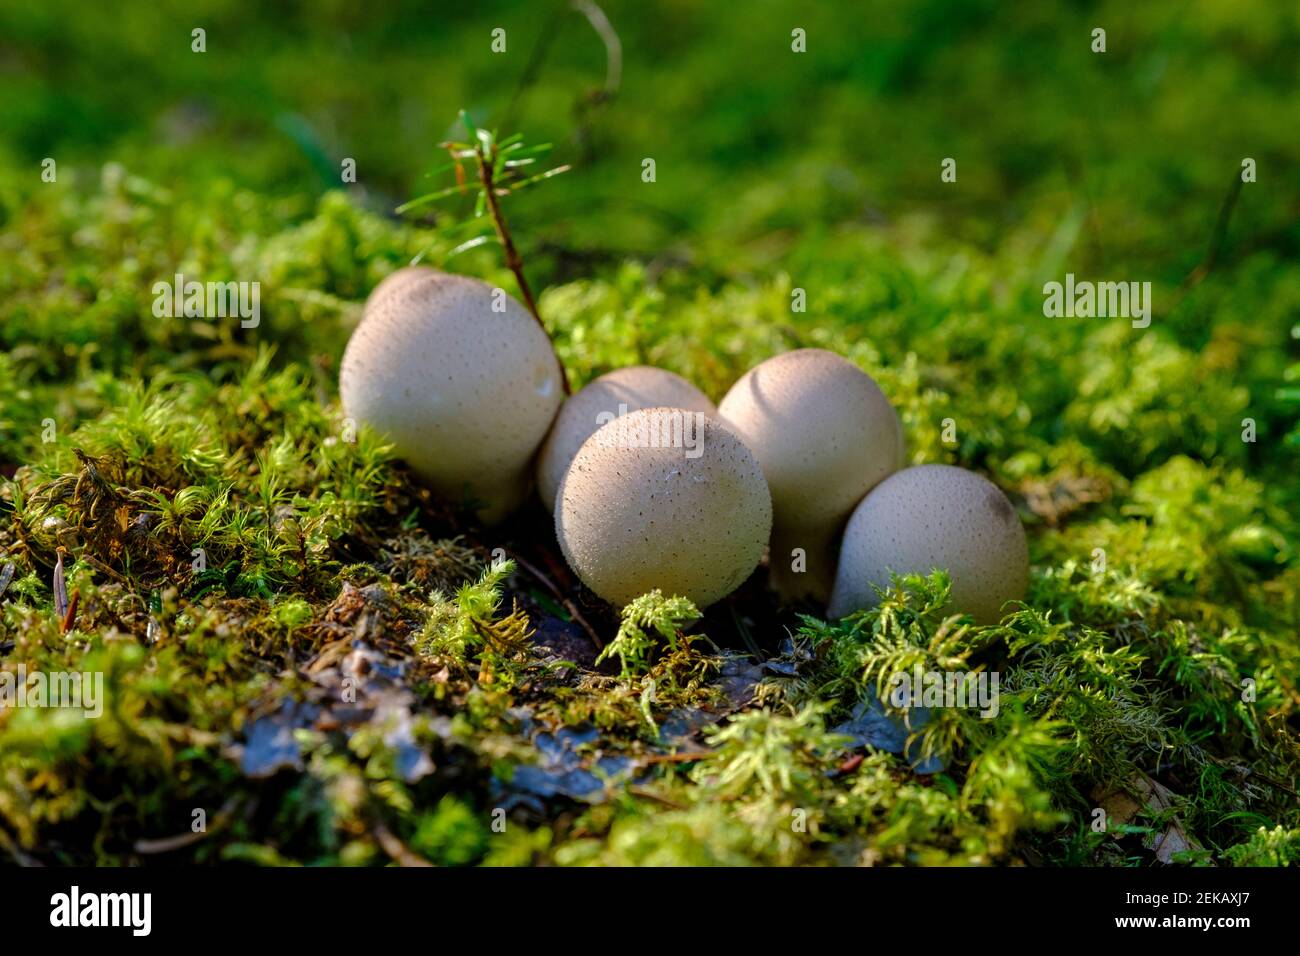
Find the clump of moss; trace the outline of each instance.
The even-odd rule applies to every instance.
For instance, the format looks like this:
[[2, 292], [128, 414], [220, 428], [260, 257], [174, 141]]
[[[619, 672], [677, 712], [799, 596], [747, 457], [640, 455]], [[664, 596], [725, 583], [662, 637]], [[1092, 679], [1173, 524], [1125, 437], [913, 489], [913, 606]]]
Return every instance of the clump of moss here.
[[[1030, 226], [1001, 244], [955, 244], [920, 222], [885, 232], [859, 223], [801, 239], [752, 278], [735, 275], [729, 260], [601, 264], [541, 296], [575, 385], [634, 361], [682, 372], [717, 399], [744, 369], [783, 349], [815, 345], [845, 354], [875, 377], [899, 407], [912, 461], [957, 463], [990, 474], [1022, 509], [1035, 570], [1025, 602], [987, 628], [952, 612], [943, 576], [902, 578], [873, 610], [834, 623], [773, 607], [758, 580], [705, 617], [674, 595], [646, 594], [617, 617], [567, 579], [544, 514], [489, 534], [415, 486], [381, 441], [338, 415], [331, 363], [367, 290], [418, 251], [440, 265], [455, 244], [447, 225], [406, 226], [369, 213], [340, 193], [279, 201], [213, 182], [183, 201], [119, 166], [59, 194], [3, 195], [8, 269], [0, 280], [0, 570], [12, 568], [0, 607], [0, 669], [103, 673], [105, 713], [0, 707], [0, 856], [35, 863], [252, 862], [265, 864], [926, 863], [1146, 864], [1162, 860], [1274, 865], [1295, 862], [1300, 591], [1294, 459], [1278, 438], [1293, 428], [1279, 383], [1289, 363], [1257, 337], [1288, 328], [1289, 267], [1241, 265], [1132, 342], [1115, 329], [1038, 322], [1023, 247], [1043, 245]], [[914, 668], [999, 673], [1002, 705], [995, 717], [947, 708], [913, 731], [915, 747], [945, 764], [924, 775], [904, 756], [848, 740], [839, 729], [868, 695]], [[202, 266], [206, 278], [260, 274], [267, 311], [256, 343], [211, 322], [148, 322], [147, 276], [171, 274], [179, 261]], [[281, 721], [294, 748], [264, 776], [249, 772], [260, 721]], [[525, 769], [598, 780], [590, 789], [527, 790]], [[1259, 302], [1267, 329], [1215, 319]], [[506, 272], [470, 255], [455, 264], [503, 284]], [[1250, 416], [1270, 440], [1241, 441], [1241, 419]], [[581, 740], [554, 766], [561, 731]], [[809, 294], [810, 312], [791, 310], [796, 288]], [[75, 613], [59, 613], [58, 591], [76, 597]], [[519, 562], [486, 562], [499, 546]]]

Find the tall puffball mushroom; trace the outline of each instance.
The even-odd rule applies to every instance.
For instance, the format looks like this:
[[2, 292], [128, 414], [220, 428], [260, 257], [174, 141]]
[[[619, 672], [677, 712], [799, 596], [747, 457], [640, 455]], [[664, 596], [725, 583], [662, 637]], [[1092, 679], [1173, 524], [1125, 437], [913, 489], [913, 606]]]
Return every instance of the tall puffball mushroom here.
[[341, 364], [340, 391], [345, 415], [384, 433], [421, 479], [440, 496], [451, 501], [473, 503], [484, 523], [497, 523], [526, 498], [531, 487], [533, 460], [563, 400], [561, 368], [549, 339], [537, 320], [509, 295], [478, 280], [442, 273], [425, 266], [401, 269], [378, 284], [367, 301], [362, 320], [349, 341]]
[[[903, 441], [897, 414], [875, 382], [855, 365], [835, 353], [819, 349], [801, 349], [773, 357], [744, 374], [719, 404], [719, 415], [758, 458], [771, 491], [774, 515], [770, 554], [771, 584], [786, 600], [809, 596], [825, 601], [834, 578], [838, 536], [852, 510], [870, 489], [901, 466]], [[807, 567], [798, 569], [800, 556]]]
[[622, 414], [652, 407], [669, 407], [716, 416], [717, 410], [711, 401], [694, 385], [672, 372], [649, 366], [633, 366], [615, 370], [595, 379], [567, 400], [562, 407], [543, 446], [539, 459], [537, 473], [539, 495], [549, 511], [553, 512], [559, 485], [572, 460], [583, 444], [598, 428]]
[[997, 623], [1004, 603], [1022, 598], [1028, 582], [1028, 555], [1025, 533], [1015, 509], [999, 488], [978, 474], [954, 466], [930, 464], [905, 469], [881, 482], [856, 508], [845, 530], [834, 589], [827, 613], [836, 618], [877, 604], [876, 588], [890, 585], [890, 574], [927, 573], [937, 568], [950, 574], [952, 604], [956, 611], [968, 612], [981, 624]]
[[728, 428], [701, 413], [667, 408], [653, 408], [630, 413], [603, 426], [583, 443], [560, 484], [555, 512], [556, 533], [565, 558], [581, 580], [600, 597], [620, 606], [653, 589], [686, 597], [702, 608], [733, 592], [758, 565], [771, 528], [771, 502], [762, 470], [749, 450]]

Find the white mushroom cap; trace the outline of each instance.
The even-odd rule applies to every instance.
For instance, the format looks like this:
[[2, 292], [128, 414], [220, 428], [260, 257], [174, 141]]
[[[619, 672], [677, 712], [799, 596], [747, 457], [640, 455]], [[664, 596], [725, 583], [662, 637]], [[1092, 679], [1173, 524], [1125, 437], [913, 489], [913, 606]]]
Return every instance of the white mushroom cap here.
[[512, 298], [477, 280], [420, 267], [401, 269], [380, 283], [367, 301], [363, 317], [348, 344], [341, 364], [340, 391], [345, 414], [387, 436], [421, 479], [440, 496], [456, 503], [472, 501], [480, 505], [480, 517], [489, 524], [499, 521], [525, 499], [531, 485], [533, 459], [562, 401], [561, 369], [548, 337], [529, 312]]
[[[719, 416], [747, 444], [761, 464], [772, 495], [774, 520], [770, 562], [772, 584], [786, 599], [811, 595], [824, 601], [833, 582], [838, 536], [851, 511], [870, 489], [901, 466], [903, 441], [897, 414], [877, 384], [854, 364], [834, 353], [820, 349], [800, 349], [771, 358], [743, 375], [719, 404]], [[807, 567], [803, 572], [791, 571], [794, 548], [804, 549]]]
[[665, 370], [649, 366], [633, 366], [615, 370], [592, 381], [565, 402], [556, 418], [539, 457], [537, 473], [539, 494], [548, 511], [553, 512], [558, 488], [564, 474], [583, 443], [602, 425], [621, 414], [653, 407], [666, 407], [701, 412], [712, 417], [718, 415], [715, 406], [698, 388], [680, 376]]
[[557, 536], [566, 560], [583, 582], [600, 597], [620, 606], [651, 590], [683, 596], [702, 607], [721, 599], [742, 584], [760, 561], [770, 531], [772, 506], [762, 471], [749, 450], [725, 426], [701, 413], [663, 407], [633, 412], [601, 427], [583, 444], [561, 482], [555, 514]]
[[951, 579], [951, 599], [954, 612], [969, 612], [979, 624], [997, 623], [1004, 603], [1022, 598], [1028, 583], [1028, 554], [1025, 534], [1017, 512], [1000, 489], [980, 475], [954, 466], [931, 464], [904, 469], [881, 483], [857, 506], [845, 530], [835, 585], [827, 613], [836, 618], [877, 605], [878, 597], [873, 587], [888, 587], [891, 574], [928, 573], [936, 568], [948, 571]]

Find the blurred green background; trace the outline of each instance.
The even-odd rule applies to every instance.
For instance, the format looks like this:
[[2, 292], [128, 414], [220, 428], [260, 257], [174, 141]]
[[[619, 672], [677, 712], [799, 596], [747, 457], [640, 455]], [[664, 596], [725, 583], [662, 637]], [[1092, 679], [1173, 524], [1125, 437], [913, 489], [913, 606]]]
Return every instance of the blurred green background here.
[[[97, 166], [112, 159], [171, 184], [221, 177], [261, 190], [298, 196], [338, 186], [339, 159], [355, 157], [363, 190], [376, 202], [409, 193], [463, 106], [482, 124], [509, 120], [535, 138], [556, 142], [581, 171], [524, 206], [538, 239], [654, 256], [675, 242], [709, 250], [722, 264], [762, 266], [802, 235], [850, 222], [891, 222], [923, 212], [988, 248], [1020, 232], [1085, 216], [1078, 266], [1134, 270], [1172, 282], [1203, 256], [1212, 219], [1243, 155], [1257, 159], [1261, 181], [1236, 214], [1237, 235], [1258, 235], [1295, 219], [1300, 9], [1269, 2], [1042, 3], [794, 3], [608, 2], [602, 5], [623, 47], [617, 97], [603, 110], [589, 103], [607, 77], [606, 49], [595, 29], [567, 3], [389, 3], [378, 6], [329, 1], [264, 5], [223, 2], [5, 5], [0, 56], [6, 103], [0, 135], [13, 162], [28, 165], [50, 155], [69, 165]], [[936, 169], [946, 155], [959, 159], [959, 188], [944, 188]], [[640, 189], [639, 160], [649, 155], [659, 164], [657, 189]], [[1091, 29], [1107, 29], [1107, 53], [1091, 53]], [[207, 53], [191, 53], [191, 29], [207, 30]], [[807, 31], [807, 54], [791, 53], [791, 29]], [[507, 52], [491, 52], [491, 30], [506, 30]]]
[[[285, 340], [310, 303], [360, 299], [405, 253], [338, 205], [317, 205], [330, 189], [379, 216], [429, 187], [424, 177], [463, 107], [480, 123], [556, 143], [554, 158], [574, 171], [511, 200], [508, 212], [538, 285], [617, 274], [628, 259], [648, 266], [652, 279], [686, 270], [686, 299], [733, 284], [757, 288], [784, 275], [810, 295], [799, 326], [848, 318], [891, 365], [916, 348], [927, 362], [1010, 348], [996, 364], [1035, 379], [1029, 412], [1046, 428], [1066, 414], [1077, 383], [1146, 403], [1143, 363], [1186, 365], [1174, 379], [1206, 377], [1209, 421], [1193, 424], [1187, 451], [1220, 453], [1249, 410], [1269, 451], [1232, 442], [1231, 456], [1272, 460], [1295, 415], [1286, 369], [1296, 355], [1297, 253], [1300, 8], [1271, 2], [798, 4], [626, 3], [602, 4], [622, 51], [611, 97], [608, 45], [585, 15], [566, 3], [387, 4], [380, 10], [353, 3], [9, 4], [0, 15], [0, 167], [3, 171], [0, 328], [16, 380], [36, 386], [99, 368], [145, 374], [151, 361], [179, 362], [190, 332], [141, 328], [135, 316], [152, 278], [178, 269], [256, 272], [264, 285], [297, 289], [262, 336]], [[1040, 285], [1071, 270], [1081, 278], [1153, 281], [1157, 318], [1150, 337], [1189, 350], [1154, 357], [1155, 343], [1102, 320], [1042, 320]], [[1126, 412], [1082, 411], [1122, 468], [1163, 438], [1111, 435], [1141, 424]], [[1182, 285], [1209, 254], [1215, 225], [1248, 156], [1259, 173], [1234, 202], [1209, 281]], [[985, 312], [926, 341], [951, 311]], [[494, 268], [494, 254], [476, 252], [455, 267], [473, 272]], [[736, 369], [726, 361], [700, 373], [713, 391]], [[314, 261], [302, 262], [303, 234], [316, 222]], [[1104, 369], [1120, 347], [1138, 353], [1125, 368]], [[44, 157], [58, 161], [58, 185], [40, 181]], [[957, 159], [957, 183], [939, 181], [944, 157]], [[1093, 27], [1107, 29], [1107, 52], [1091, 52]], [[343, 159], [355, 159], [358, 183], [340, 183]], [[335, 351], [342, 338], [316, 330], [309, 339]], [[791, 52], [792, 29], [806, 30], [807, 53]], [[657, 182], [641, 182], [643, 158], [657, 161]], [[320, 223], [322, 211], [350, 223], [342, 233]], [[206, 30], [206, 53], [191, 52], [194, 28]], [[506, 52], [492, 52], [493, 29], [506, 30]], [[453, 201], [425, 224], [465, 212]], [[572, 325], [556, 315], [562, 353]], [[593, 355], [592, 365], [616, 364], [618, 355]]]

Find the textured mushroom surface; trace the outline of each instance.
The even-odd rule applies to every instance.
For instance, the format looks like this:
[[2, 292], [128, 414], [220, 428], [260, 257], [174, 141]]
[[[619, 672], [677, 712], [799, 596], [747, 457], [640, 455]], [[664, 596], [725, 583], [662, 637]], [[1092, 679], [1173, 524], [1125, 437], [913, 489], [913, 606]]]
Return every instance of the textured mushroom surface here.
[[545, 507], [553, 512], [559, 485], [572, 460], [588, 437], [604, 424], [621, 414], [653, 407], [679, 408], [716, 417], [717, 411], [712, 402], [694, 385], [672, 372], [649, 366], [633, 366], [615, 370], [593, 380], [564, 403], [543, 446], [537, 469], [538, 490]]
[[[776, 356], [758, 365], [738, 380], [719, 405], [719, 417], [747, 444], [761, 464], [772, 494], [774, 521], [771, 549], [771, 583], [787, 599], [809, 595], [825, 601], [832, 583], [840, 533], [851, 511], [871, 488], [902, 465], [902, 436], [897, 414], [877, 384], [856, 366], [837, 354], [822, 349], [802, 349]], [[806, 557], [806, 571], [792, 571], [792, 551], [798, 547]]]
[[442, 497], [456, 503], [475, 503], [484, 522], [496, 523], [527, 497], [532, 481], [534, 459], [563, 399], [560, 366], [547, 335], [523, 306], [503, 292], [477, 280], [419, 267], [400, 270], [380, 283], [368, 299], [362, 320], [347, 344], [340, 371], [340, 391], [345, 414], [385, 435], [424, 482]]
[[858, 505], [845, 529], [836, 580], [827, 614], [836, 618], [876, 605], [878, 598], [873, 586], [886, 587], [890, 582], [890, 572], [927, 574], [936, 568], [948, 571], [952, 584], [952, 610], [971, 613], [979, 624], [997, 623], [1005, 602], [1022, 598], [1028, 582], [1028, 557], [1025, 533], [1016, 511], [1001, 490], [980, 475], [958, 467], [931, 464], [905, 469], [884, 480]]
[[702, 607], [721, 599], [742, 584], [760, 561], [771, 527], [771, 502], [761, 468], [745, 445], [716, 419], [678, 409], [656, 408], [633, 412], [601, 427], [583, 444], [561, 482], [555, 513], [556, 532], [565, 558], [582, 581], [599, 596], [620, 606], [653, 589], [686, 597]]

